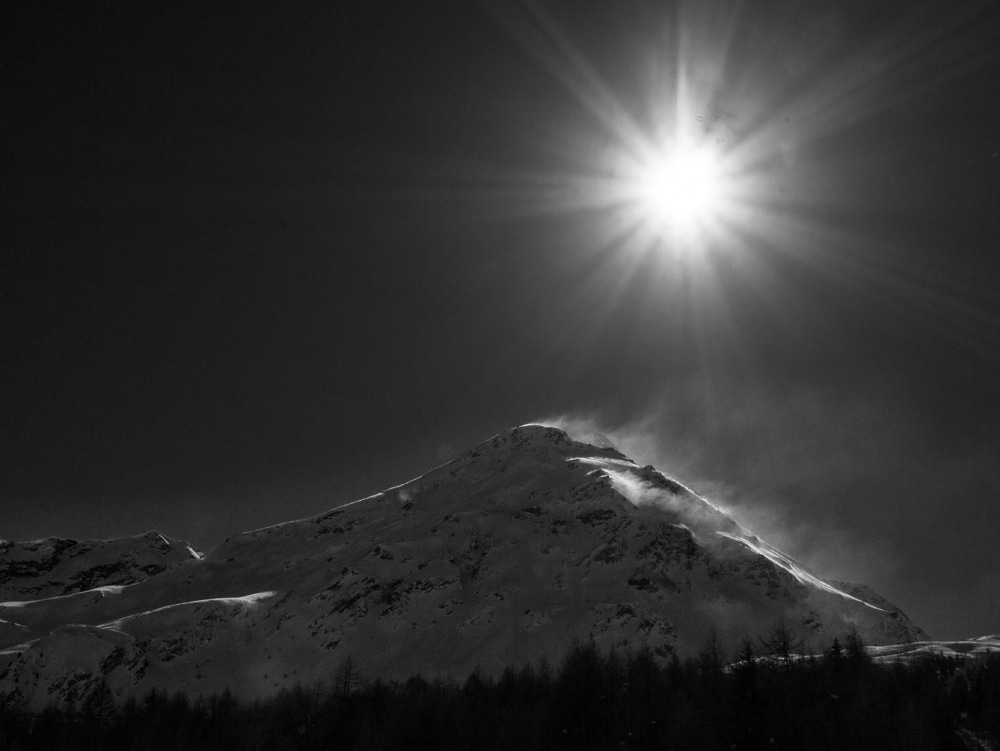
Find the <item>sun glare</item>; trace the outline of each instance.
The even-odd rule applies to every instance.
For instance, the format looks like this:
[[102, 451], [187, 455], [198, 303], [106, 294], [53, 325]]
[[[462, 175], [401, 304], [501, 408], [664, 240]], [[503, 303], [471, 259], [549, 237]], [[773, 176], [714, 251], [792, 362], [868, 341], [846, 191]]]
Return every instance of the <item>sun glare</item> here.
[[666, 150], [650, 158], [647, 164], [641, 166], [636, 179], [637, 197], [646, 220], [653, 230], [662, 233], [689, 236], [717, 216], [721, 207], [722, 179], [717, 156], [707, 146], [685, 145]]
[[[850, 163], [832, 163], [836, 137], [980, 65], [996, 45], [985, 23], [973, 30], [971, 14], [941, 14], [941, 23], [926, 25], [927, 13], [902, 14], [883, 33], [855, 42], [845, 35], [852, 24], [835, 11], [791, 34], [791, 17], [761, 15], [747, 3], [680, 0], [643, 14], [645, 32], [622, 36], [622, 48], [603, 40], [592, 58], [542, 2], [483, 4], [574, 103], [574, 110], [554, 106], [552, 123], [536, 112], [529, 118], [546, 155], [543, 168], [514, 167], [474, 175], [475, 183], [505, 217], [558, 217], [571, 257], [593, 264], [593, 274], [574, 301], [604, 299], [603, 316], [610, 322], [633, 296], [645, 295], [649, 311], [670, 313], [655, 319], [663, 332], [693, 340], [707, 370], [741, 350], [740, 322], [731, 308], [744, 292], [759, 294], [785, 322], [790, 306], [777, 300], [787, 263], [796, 264], [869, 292], [879, 304], [904, 306], [920, 291], [920, 307], [911, 311], [915, 319], [930, 321], [954, 338], [995, 354], [995, 346], [962, 328], [951, 329], [921, 306], [945, 303], [967, 312], [966, 300], [939, 291], [937, 275], [923, 279], [890, 242], [866, 233], [871, 208], [856, 203], [868, 188], [851, 183], [882, 163], [882, 156], [852, 152]], [[793, 300], [798, 291], [785, 285], [780, 290]], [[525, 116], [517, 99], [518, 123]], [[834, 53], [845, 40], [843, 56]]]

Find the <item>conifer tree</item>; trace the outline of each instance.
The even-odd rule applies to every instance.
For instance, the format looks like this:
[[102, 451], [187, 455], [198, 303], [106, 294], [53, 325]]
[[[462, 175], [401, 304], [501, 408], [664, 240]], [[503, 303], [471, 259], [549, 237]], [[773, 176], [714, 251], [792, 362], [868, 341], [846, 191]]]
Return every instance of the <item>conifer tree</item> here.
[[772, 655], [780, 659], [785, 666], [789, 663], [793, 654], [800, 653], [804, 648], [804, 641], [796, 636], [784, 618], [779, 618], [768, 634], [759, 640], [764, 655]]
[[861, 663], [870, 662], [870, 657], [867, 652], [865, 643], [863, 639], [855, 626], [852, 626], [845, 637], [845, 643], [847, 656], [853, 663]]
[[844, 651], [838, 638], [834, 637], [833, 641], [830, 647], [826, 652], [826, 659], [833, 665], [835, 670], [839, 668], [844, 658]]
[[702, 672], [709, 675], [718, 674], [722, 669], [726, 660], [724, 649], [716, 627], [712, 624], [707, 632], [698, 655], [698, 665]]
[[355, 660], [349, 655], [342, 660], [337, 669], [335, 677], [335, 689], [340, 696], [347, 697], [359, 687], [361, 678], [360, 671]]

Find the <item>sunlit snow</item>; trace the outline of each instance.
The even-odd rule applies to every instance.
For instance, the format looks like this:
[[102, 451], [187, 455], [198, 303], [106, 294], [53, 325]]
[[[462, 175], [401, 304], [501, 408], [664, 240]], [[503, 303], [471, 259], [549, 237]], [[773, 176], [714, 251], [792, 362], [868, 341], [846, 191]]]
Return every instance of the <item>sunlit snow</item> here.
[[254, 607], [260, 604], [264, 600], [276, 595], [277, 591], [265, 591], [236, 597], [229, 597], [211, 598], [180, 602], [164, 606], [147, 611], [131, 614], [121, 619], [98, 625], [101, 629], [118, 630], [125, 623], [159, 613], [187, 606], [193, 606], [205, 604], [216, 604], [229, 606], [236, 605], [242, 605]]
[[717, 534], [742, 543], [755, 552], [765, 557], [773, 563], [787, 571], [799, 581], [804, 584], [808, 584], [837, 595], [855, 601], [882, 612], [886, 611], [840, 590], [825, 582], [809, 572], [802, 566], [755, 536], [746, 537], [725, 532], [720, 530]]
[[51, 602], [61, 600], [66, 600], [72, 598], [78, 598], [83, 595], [98, 594], [103, 597], [109, 594], [117, 595], [121, 593], [125, 587], [131, 585], [105, 585], [86, 590], [45, 598], [39, 598], [34, 600], [24, 601], [18, 601], [0, 602], [0, 608], [20, 608], [28, 606], [33, 606], [43, 602]]
[[859, 603], [882, 612], [886, 611], [836, 588], [809, 572], [806, 567], [782, 553], [744, 528], [713, 504], [685, 486], [654, 471], [653, 475], [678, 488], [679, 492], [673, 493], [636, 475], [638, 468], [634, 463], [611, 458], [581, 457], [573, 460], [593, 465], [608, 476], [614, 488], [636, 507], [647, 505], [659, 507], [678, 515], [689, 525], [692, 533], [703, 538], [716, 535], [739, 542], [789, 573], [802, 583]]

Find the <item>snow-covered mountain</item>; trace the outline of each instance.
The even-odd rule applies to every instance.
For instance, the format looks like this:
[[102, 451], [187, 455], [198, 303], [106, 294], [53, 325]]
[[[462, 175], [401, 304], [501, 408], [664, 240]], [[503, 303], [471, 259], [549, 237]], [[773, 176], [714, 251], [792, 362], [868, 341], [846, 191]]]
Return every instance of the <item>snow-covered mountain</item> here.
[[[18, 599], [0, 603], [0, 694], [37, 707], [51, 700], [79, 700], [103, 678], [117, 695], [141, 694], [154, 687], [205, 694], [228, 687], [237, 695], [261, 697], [292, 683], [330, 680], [348, 655], [366, 677], [401, 678], [412, 674], [465, 676], [477, 666], [488, 673], [544, 657], [557, 661], [574, 639], [592, 639], [602, 648], [646, 645], [661, 657], [697, 650], [712, 623], [732, 648], [743, 634], [763, 634], [781, 618], [805, 639], [819, 645], [854, 626], [872, 644], [896, 644], [929, 638], [898, 609], [863, 587], [826, 581], [745, 529], [700, 496], [650, 466], [640, 467], [610, 446], [576, 442], [560, 429], [530, 425], [508, 430], [414, 480], [310, 518], [236, 535], [203, 557], [185, 543], [158, 537], [161, 553], [172, 561], [160, 571], [137, 567], [148, 579], [129, 581], [77, 575], [98, 568], [100, 542], [76, 557], [78, 568], [59, 568], [70, 552], [38, 554], [37, 560], [57, 560], [44, 580], [29, 577], [24, 544], [0, 549]], [[141, 551], [155, 537], [132, 538]]]
[[0, 601], [47, 598], [96, 588], [101, 586], [133, 584], [165, 571], [191, 558], [199, 558], [200, 554], [186, 543], [167, 538], [154, 531], [143, 535], [109, 540], [80, 542], [76, 540], [51, 537], [46, 539], [26, 542], [0, 542]]
[[893, 645], [869, 646], [868, 652], [876, 662], [884, 663], [905, 662], [927, 656], [938, 656], [952, 658], [981, 658], [1000, 653], [1000, 634], [985, 636], [955, 641], [918, 641]]

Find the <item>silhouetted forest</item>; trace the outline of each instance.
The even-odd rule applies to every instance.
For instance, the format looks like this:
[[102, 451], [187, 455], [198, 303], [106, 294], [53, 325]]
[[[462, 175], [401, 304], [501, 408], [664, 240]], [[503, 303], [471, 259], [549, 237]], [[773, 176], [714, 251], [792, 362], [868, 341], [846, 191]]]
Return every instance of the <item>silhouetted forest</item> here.
[[506, 751], [529, 749], [673, 749], [906, 750], [1000, 748], [1000, 654], [976, 661], [929, 657], [904, 665], [874, 665], [855, 635], [836, 640], [823, 655], [800, 658], [788, 631], [780, 624], [765, 639], [745, 639], [734, 655], [727, 655], [716, 635], [710, 632], [698, 657], [659, 666], [649, 652], [602, 653], [590, 643], [574, 644], [559, 665], [540, 664], [509, 669], [495, 679], [476, 672], [460, 683], [413, 677], [404, 682], [384, 682], [348, 659], [326, 685], [292, 688], [266, 700], [243, 702], [228, 694], [198, 699], [156, 692], [117, 705], [103, 684], [82, 705], [28, 715], [9, 705], [0, 710], [0, 748], [21, 750], [98, 749], [110, 751], [282, 749], [502, 749]]

